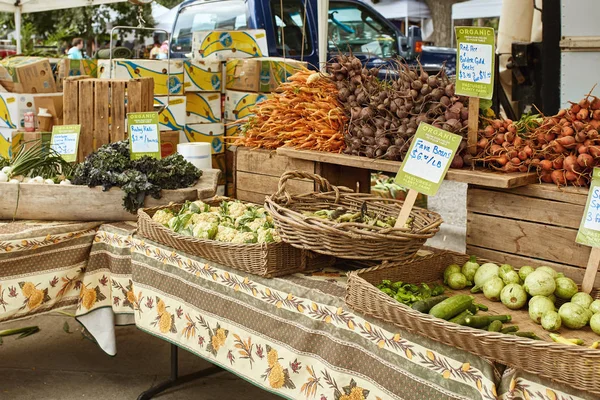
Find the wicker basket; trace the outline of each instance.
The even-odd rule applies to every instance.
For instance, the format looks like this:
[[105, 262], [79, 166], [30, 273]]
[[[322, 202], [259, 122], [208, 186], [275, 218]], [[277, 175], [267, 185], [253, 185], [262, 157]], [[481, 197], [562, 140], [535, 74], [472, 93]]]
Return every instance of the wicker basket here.
[[[348, 188], [332, 186], [326, 179], [314, 174], [296, 171], [288, 171], [281, 176], [277, 193], [266, 198], [265, 208], [273, 217], [277, 229], [283, 240], [295, 247], [341, 258], [363, 260], [409, 260], [423, 245], [425, 241], [436, 234], [443, 219], [436, 213], [414, 207], [410, 214], [414, 228], [382, 228], [360, 223], [342, 223], [304, 215], [305, 210], [312, 212], [324, 209], [331, 209], [341, 206], [354, 212], [359, 212], [365, 205], [368, 212], [374, 212], [383, 217], [398, 217], [403, 201], [392, 199], [385, 199], [367, 194], [355, 193]], [[296, 195], [290, 195], [286, 189], [286, 181], [295, 178], [313, 179], [320, 187], [321, 192]]]
[[[438, 251], [434, 254], [405, 263], [387, 263], [371, 268], [350, 272], [345, 300], [349, 307], [356, 311], [378, 318], [404, 329], [443, 343], [527, 372], [545, 377], [573, 387], [600, 395], [600, 351], [578, 346], [568, 346], [547, 341], [535, 340], [516, 336], [490, 332], [459, 325], [421, 313], [396, 301], [383, 293], [375, 286], [384, 279], [417, 283], [424, 282], [428, 283], [439, 282], [445, 268], [454, 263], [461, 265], [468, 260], [469, 256], [457, 253]], [[599, 297], [598, 289], [594, 289], [592, 296]], [[576, 337], [577, 333], [573, 332], [566, 335]], [[488, 261], [483, 259], [478, 259], [479, 263]], [[503, 310], [508, 311], [514, 315], [517, 311]]]
[[[253, 274], [269, 278], [277, 276], [287, 275], [302, 271], [322, 268], [332, 265], [336, 260], [332, 257], [319, 255], [311, 252], [297, 249], [283, 242], [264, 244], [236, 244], [181, 235], [152, 220], [152, 216], [159, 210], [167, 208], [179, 210], [183, 204], [172, 204], [170, 205], [138, 210], [137, 234], [143, 237], [196, 256]], [[216, 201], [204, 200], [206, 204], [218, 205], [222, 199]]]

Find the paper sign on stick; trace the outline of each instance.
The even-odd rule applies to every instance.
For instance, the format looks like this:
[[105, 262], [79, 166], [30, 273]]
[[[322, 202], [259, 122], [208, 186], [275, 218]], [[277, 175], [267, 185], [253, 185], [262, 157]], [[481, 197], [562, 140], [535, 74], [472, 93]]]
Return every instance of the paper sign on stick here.
[[456, 65], [457, 65], [455, 94], [486, 99], [492, 99], [494, 88], [495, 37], [493, 28], [473, 27], [455, 27], [457, 42], [457, 56]]
[[127, 117], [130, 151], [130, 158], [133, 160], [138, 159], [144, 156], [148, 156], [159, 159], [161, 158], [159, 122], [158, 112], [139, 112], [137, 113], [128, 113]]
[[75, 162], [77, 158], [80, 131], [81, 125], [54, 125], [52, 130], [51, 139], [51, 148], [63, 158], [66, 162]]
[[594, 168], [586, 205], [578, 233], [576, 238], [576, 242], [592, 247], [588, 261], [582, 284], [582, 290], [587, 293], [590, 293], [593, 287], [598, 268], [600, 261], [600, 168]]
[[405, 187], [430, 196], [435, 195], [439, 188], [444, 178], [463, 137], [443, 130], [422, 122], [419, 126], [395, 180], [400, 185]]

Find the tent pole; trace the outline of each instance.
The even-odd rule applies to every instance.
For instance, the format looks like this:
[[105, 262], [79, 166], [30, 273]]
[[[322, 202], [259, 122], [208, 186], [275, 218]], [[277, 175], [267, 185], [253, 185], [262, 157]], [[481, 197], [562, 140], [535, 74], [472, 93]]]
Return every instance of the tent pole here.
[[409, 22], [408, 13], [405, 17], [405, 36], [408, 37], [409, 33]]
[[[326, 72], [326, 65], [328, 54], [328, 24], [329, 0], [318, 0], [317, 4], [318, 16], [318, 47], [319, 63], [319, 67], [322, 72]], [[344, 52], [347, 49], [343, 49]]]
[[21, 54], [22, 50], [21, 45], [21, 6], [19, 1], [17, 1], [15, 8], [14, 16], [15, 20], [15, 30], [16, 50], [17, 54]]

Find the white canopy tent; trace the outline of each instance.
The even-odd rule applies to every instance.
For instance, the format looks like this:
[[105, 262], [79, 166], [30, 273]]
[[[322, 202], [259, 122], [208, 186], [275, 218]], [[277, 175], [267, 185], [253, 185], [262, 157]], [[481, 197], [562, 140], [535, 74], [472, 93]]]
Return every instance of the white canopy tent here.
[[387, 19], [404, 20], [405, 22], [405, 35], [408, 35], [408, 31], [409, 21], [420, 21], [422, 27], [424, 24], [424, 20], [432, 18], [428, 6], [421, 0], [381, 0], [376, 3], [367, 2]]
[[40, 12], [52, 10], [72, 8], [122, 2], [127, 0], [41, 0], [0, 0], [0, 12], [5, 12], [14, 13], [15, 17], [15, 34], [17, 53], [21, 54], [21, 17], [23, 13], [27, 13]]
[[472, 0], [458, 3], [457, 3], [452, 6], [452, 20], [463, 19], [468, 19], [487, 18], [500, 17], [502, 9], [502, 0]]

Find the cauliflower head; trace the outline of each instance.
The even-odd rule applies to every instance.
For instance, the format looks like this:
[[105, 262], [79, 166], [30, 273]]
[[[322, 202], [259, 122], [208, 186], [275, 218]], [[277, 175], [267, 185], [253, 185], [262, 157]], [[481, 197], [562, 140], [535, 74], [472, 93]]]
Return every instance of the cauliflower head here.
[[202, 222], [219, 223], [219, 216], [211, 213], [201, 213], [199, 214], [194, 214], [191, 219], [192, 224], [197, 224]]
[[282, 240], [281, 239], [279, 235], [274, 228], [262, 228], [262, 227], [258, 229], [257, 234], [258, 243], [270, 243], [279, 242]]
[[228, 202], [228, 215], [235, 220], [235, 219], [242, 216], [246, 211], [248, 207], [245, 204], [238, 201], [230, 201], [232, 202]]
[[164, 210], [159, 210], [153, 215], [152, 220], [165, 226], [168, 226], [168, 224], [171, 219], [174, 216], [172, 211], [168, 209], [162, 209]]
[[238, 231], [235, 236], [231, 242], [234, 243], [256, 243], [257, 241], [257, 237], [256, 233], [252, 232], [240, 232]]
[[195, 224], [193, 230], [193, 236], [198, 238], [207, 239], [214, 239], [217, 234], [218, 230], [218, 224], [213, 222], [207, 221], [202, 221]]
[[237, 232], [234, 228], [228, 227], [219, 224], [218, 229], [215, 238], [215, 240], [223, 242], [232, 242]]

